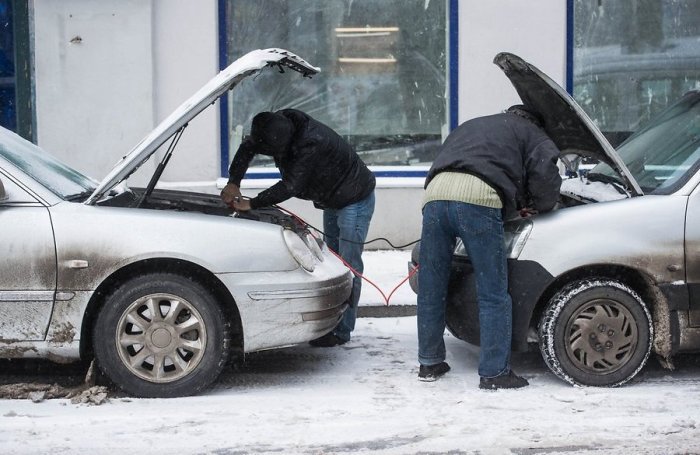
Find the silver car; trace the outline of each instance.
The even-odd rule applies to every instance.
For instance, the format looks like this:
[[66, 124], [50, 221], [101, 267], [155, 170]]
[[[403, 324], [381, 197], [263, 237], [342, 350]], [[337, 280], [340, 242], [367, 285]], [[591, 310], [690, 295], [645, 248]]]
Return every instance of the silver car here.
[[[663, 364], [670, 367], [674, 353], [700, 351], [700, 91], [691, 91], [629, 138], [615, 151], [575, 101], [557, 84], [533, 66], [513, 54], [502, 53], [494, 61], [510, 79], [525, 104], [533, 105], [544, 114], [546, 130], [560, 149], [568, 178], [562, 182], [560, 209], [544, 214], [513, 220], [506, 224], [506, 237], [509, 256], [509, 291], [513, 301], [513, 349], [526, 350], [530, 342], [538, 342], [544, 361], [557, 376], [574, 385], [617, 386], [629, 381], [642, 369], [651, 351], [657, 354]], [[459, 243], [453, 258], [446, 322], [454, 336], [477, 345], [480, 340], [473, 268]], [[578, 168], [582, 156], [601, 162], [590, 169]], [[415, 248], [409, 268], [414, 269], [419, 262], [419, 248]], [[412, 288], [417, 291], [417, 280], [411, 279]]]
[[[159, 189], [154, 187], [176, 144], [191, 119], [246, 77], [270, 67], [292, 69], [307, 77], [320, 71], [299, 57], [281, 49], [255, 50], [236, 61], [198, 91], [125, 156], [101, 183], [88, 178], [8, 130], [0, 131], [0, 358], [43, 357], [60, 363], [93, 357], [106, 376], [129, 394], [144, 397], [169, 397], [196, 393], [214, 382], [232, 353], [244, 353], [306, 342], [330, 331], [342, 316], [351, 288], [352, 274], [321, 242], [290, 217], [275, 209], [253, 211], [245, 218], [233, 216], [217, 196]], [[147, 188], [129, 188], [123, 181], [169, 140], [168, 150]]]

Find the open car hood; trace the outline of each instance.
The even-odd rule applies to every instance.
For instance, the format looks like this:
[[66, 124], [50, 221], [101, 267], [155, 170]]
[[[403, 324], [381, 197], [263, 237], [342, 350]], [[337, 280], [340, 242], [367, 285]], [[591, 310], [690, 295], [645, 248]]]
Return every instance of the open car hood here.
[[643, 195], [642, 190], [620, 157], [588, 116], [570, 95], [560, 86], [537, 68], [514, 54], [500, 52], [494, 59], [494, 63], [503, 70], [515, 88], [523, 103], [532, 107], [543, 115], [544, 121], [544, 129], [560, 150], [562, 155], [571, 153], [596, 159], [605, 162], [617, 172], [633, 196]]
[[92, 205], [102, 198], [104, 194], [126, 179], [151, 157], [154, 152], [170, 138], [207, 107], [215, 102], [219, 97], [239, 84], [244, 78], [257, 73], [266, 67], [287, 67], [300, 73], [304, 76], [310, 76], [319, 72], [319, 68], [313, 66], [298, 56], [286, 50], [273, 48], [252, 51], [236, 60], [207, 83], [166, 118], [149, 134], [143, 139], [125, 156], [114, 167], [85, 202], [85, 204]]

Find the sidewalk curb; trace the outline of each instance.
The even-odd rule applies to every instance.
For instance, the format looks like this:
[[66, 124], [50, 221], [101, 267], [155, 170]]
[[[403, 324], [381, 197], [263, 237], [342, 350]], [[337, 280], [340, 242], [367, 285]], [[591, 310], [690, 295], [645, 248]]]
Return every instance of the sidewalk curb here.
[[381, 304], [379, 305], [367, 305], [358, 307], [357, 317], [370, 317], [374, 318], [389, 317], [416, 316], [416, 305], [385, 305]]

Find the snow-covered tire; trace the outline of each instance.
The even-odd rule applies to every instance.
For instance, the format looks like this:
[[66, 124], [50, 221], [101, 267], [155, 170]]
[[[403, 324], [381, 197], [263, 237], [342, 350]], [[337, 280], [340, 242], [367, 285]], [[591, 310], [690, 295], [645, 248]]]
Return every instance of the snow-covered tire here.
[[649, 310], [639, 295], [626, 285], [614, 280], [600, 278], [575, 281], [566, 286], [552, 298], [541, 320], [539, 328], [540, 349], [547, 366], [560, 378], [574, 385], [615, 387], [623, 384], [631, 379], [642, 369], [648, 358], [653, 340], [653, 325]]
[[123, 283], [107, 299], [98, 316], [93, 329], [93, 346], [97, 364], [102, 372], [116, 385], [131, 395], [139, 397], [173, 397], [195, 394], [208, 386], [218, 377], [228, 360], [230, 345], [227, 320], [222, 310], [210, 292], [200, 284], [182, 276], [168, 273], [154, 273], [136, 277]]

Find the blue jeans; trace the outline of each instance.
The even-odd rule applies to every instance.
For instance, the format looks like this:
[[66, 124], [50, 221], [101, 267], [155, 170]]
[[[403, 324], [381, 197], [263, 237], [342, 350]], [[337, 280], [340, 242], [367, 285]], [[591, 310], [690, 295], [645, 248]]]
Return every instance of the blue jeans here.
[[419, 263], [417, 309], [419, 361], [423, 365], [433, 365], [444, 361], [446, 355], [443, 337], [445, 326], [445, 310], [452, 257], [457, 237], [461, 238], [474, 269], [479, 310], [480, 343], [479, 376], [489, 378], [507, 374], [510, 370], [510, 352], [512, 333], [512, 302], [508, 292], [507, 267], [501, 210], [454, 201], [433, 201], [426, 204], [423, 210], [423, 221]]
[[[360, 274], [364, 271], [362, 254], [370, 222], [374, 211], [375, 201], [374, 191], [369, 196], [362, 200], [340, 209], [325, 209], [323, 213], [323, 219], [325, 235], [324, 239], [330, 249], [337, 253], [354, 269]], [[332, 334], [345, 341], [350, 340], [351, 333], [354, 329], [361, 289], [362, 281], [361, 277], [355, 276], [353, 280], [352, 292], [348, 300], [348, 307], [339, 323], [334, 330]]]

